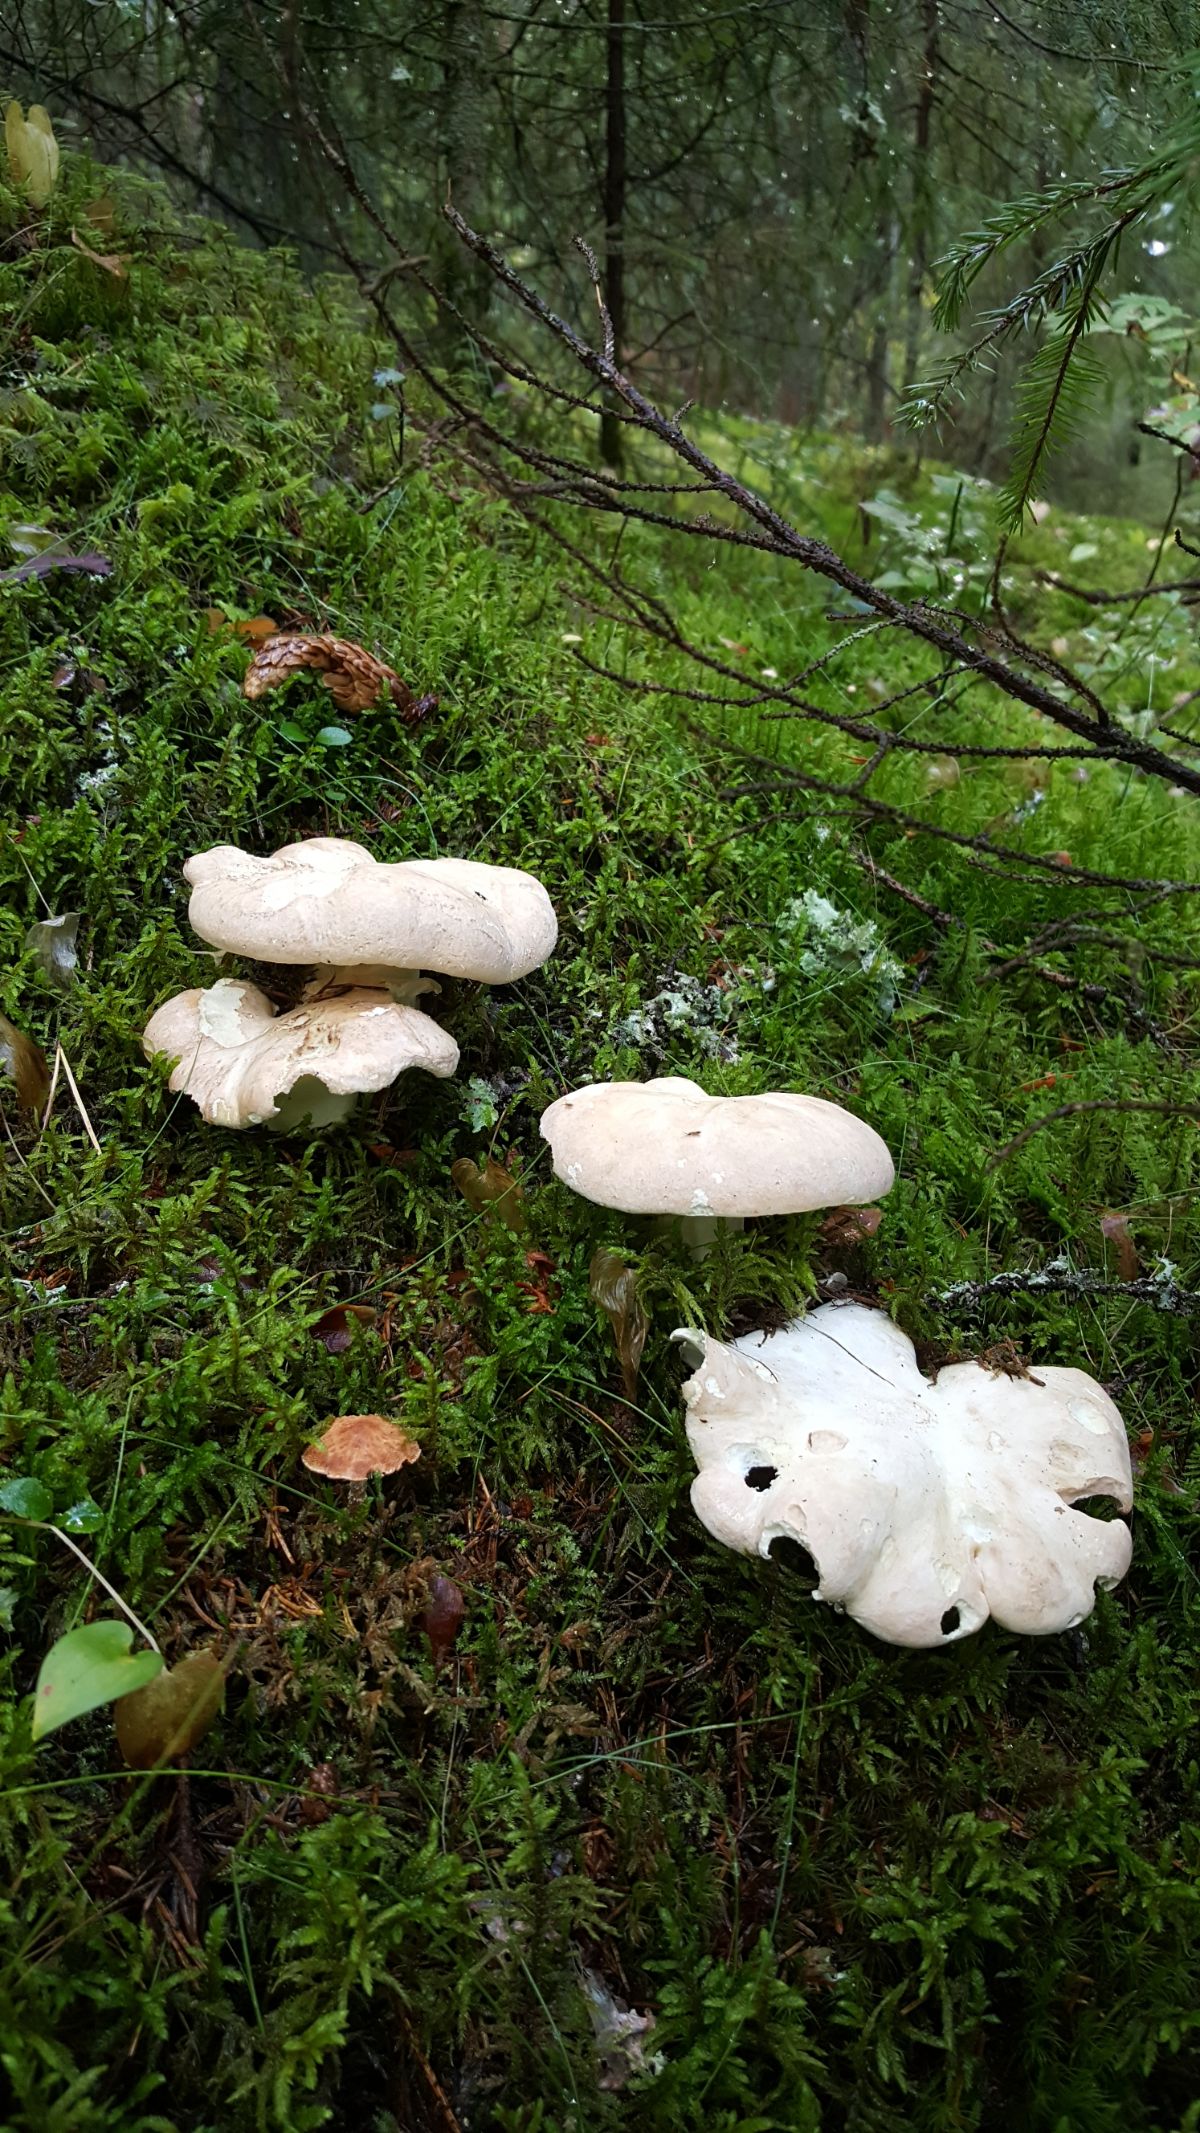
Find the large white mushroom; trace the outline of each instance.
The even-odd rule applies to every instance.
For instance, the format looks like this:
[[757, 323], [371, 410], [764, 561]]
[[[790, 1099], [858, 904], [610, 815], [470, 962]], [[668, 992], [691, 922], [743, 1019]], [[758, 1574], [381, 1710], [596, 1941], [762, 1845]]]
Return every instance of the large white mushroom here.
[[1120, 1414], [1100, 1385], [1078, 1369], [1039, 1366], [1028, 1378], [994, 1374], [976, 1362], [947, 1366], [932, 1382], [920, 1372], [911, 1341], [882, 1312], [856, 1304], [828, 1304], [773, 1335], [753, 1334], [726, 1346], [688, 1328], [674, 1334], [696, 1372], [683, 1387], [689, 1439], [699, 1470], [690, 1492], [697, 1515], [715, 1537], [738, 1551], [764, 1556], [785, 1536], [809, 1554], [820, 1579], [813, 1596], [849, 1613], [883, 1641], [919, 1647], [947, 1644], [979, 1628], [989, 1615], [1011, 1631], [1045, 1635], [1075, 1626], [1093, 1610], [1096, 1586], [1114, 1586], [1129, 1568], [1131, 1543], [1128, 1526], [1072, 1507], [1082, 1500], [1107, 1496], [1124, 1512], [1132, 1505], [1130, 1458]]
[[586, 1199], [629, 1213], [679, 1216], [686, 1241], [697, 1256], [704, 1252], [720, 1222], [740, 1228], [746, 1217], [803, 1212], [831, 1206], [864, 1204], [887, 1192], [894, 1181], [894, 1165], [884, 1142], [872, 1128], [836, 1104], [808, 1095], [778, 1092], [738, 1097], [711, 1096], [687, 1078], [665, 1077], [644, 1082], [594, 1083], [556, 1099], [541, 1116], [541, 1133], [551, 1146], [555, 1174]]
[[511, 983], [545, 962], [557, 940], [557, 920], [545, 888], [529, 873], [455, 858], [382, 862], [350, 839], [318, 837], [283, 847], [265, 859], [222, 845], [189, 859], [183, 871], [192, 889], [188, 916], [196, 932], [214, 948], [276, 964], [317, 966], [310, 996], [344, 985], [382, 987], [407, 1000], [436, 987], [420, 980], [422, 970], [494, 984]]
[[169, 1088], [188, 1094], [209, 1123], [237, 1130], [262, 1124], [283, 1133], [305, 1124], [318, 1128], [341, 1122], [352, 1109], [358, 1095], [386, 1088], [407, 1068], [417, 1067], [443, 1078], [454, 1074], [459, 1056], [456, 1042], [431, 1017], [378, 991], [350, 990], [330, 999], [296, 1007], [281, 1016], [257, 986], [226, 978], [207, 990], [193, 989], [169, 1001], [152, 1016], [142, 1038], [147, 1057], [164, 1056], [175, 1061]]

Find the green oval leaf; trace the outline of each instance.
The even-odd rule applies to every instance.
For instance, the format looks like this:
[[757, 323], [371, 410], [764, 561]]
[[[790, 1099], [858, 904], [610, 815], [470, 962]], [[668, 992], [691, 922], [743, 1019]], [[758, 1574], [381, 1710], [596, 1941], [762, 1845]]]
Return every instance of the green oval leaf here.
[[42, 1483], [33, 1477], [16, 1477], [0, 1486], [0, 1509], [20, 1518], [41, 1521], [48, 1519], [53, 1507], [52, 1497]]
[[164, 1666], [160, 1654], [149, 1650], [131, 1651], [133, 1632], [125, 1622], [103, 1619], [68, 1632], [51, 1647], [42, 1662], [35, 1691], [32, 1737], [35, 1742], [69, 1721], [143, 1687], [156, 1678]]
[[327, 747], [343, 747], [350, 744], [353, 736], [349, 730], [337, 725], [328, 725], [318, 731], [316, 739]]

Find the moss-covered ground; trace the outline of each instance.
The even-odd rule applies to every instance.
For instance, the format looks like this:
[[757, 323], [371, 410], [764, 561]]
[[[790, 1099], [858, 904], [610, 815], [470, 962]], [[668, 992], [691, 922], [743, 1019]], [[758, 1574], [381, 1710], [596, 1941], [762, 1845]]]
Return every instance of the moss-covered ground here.
[[[0, 1457], [51, 1495], [100, 1507], [85, 1545], [170, 1658], [238, 1647], [224, 1714], [186, 1776], [132, 1777], [120, 1763], [109, 1712], [30, 1744], [31, 1693], [44, 1650], [71, 1624], [110, 1609], [78, 1562], [46, 1531], [0, 1519], [0, 2124], [21, 2133], [1132, 2133], [1200, 2125], [1195, 1332], [1152, 1304], [1043, 1292], [959, 1320], [938, 1294], [958, 1282], [1065, 1258], [1118, 1279], [1129, 1251], [1199, 1288], [1194, 1128], [1184, 1117], [1086, 1111], [1055, 1123], [995, 1164], [1005, 1142], [1059, 1101], [1194, 1095], [1196, 982], [1153, 946], [1196, 948], [1195, 899], [1154, 904], [1144, 917], [1137, 1011], [1018, 970], [996, 981], [999, 944], [1087, 902], [1052, 874], [1009, 881], [934, 840], [854, 826], [816, 803], [721, 794], [747, 777], [671, 701], [599, 680], [572, 656], [667, 677], [652, 646], [630, 644], [558, 591], [564, 561], [520, 520], [471, 488], [398, 471], [397, 382], [335, 288], [129, 192], [97, 250], [122, 253], [123, 279], [73, 244], [97, 178], [72, 174], [33, 233], [10, 199], [0, 277], [0, 534], [100, 551], [106, 578], [64, 573], [0, 584], [0, 1008], [48, 1052], [61, 1041], [81, 1095], [61, 1075], [48, 1125], [4, 1104]], [[876, 1643], [815, 1604], [787, 1564], [746, 1561], [698, 1525], [670, 1332], [705, 1322], [717, 1334], [797, 1305], [832, 1273], [879, 1299], [935, 1360], [1007, 1341], [1093, 1373], [1115, 1392], [1139, 1464], [1134, 1569], [1078, 1632], [1022, 1641], [990, 1626], [934, 1654]], [[379, 858], [454, 853], [532, 869], [547, 883], [562, 939], [552, 962], [508, 989], [447, 984], [436, 1009], [463, 1047], [455, 1081], [410, 1077], [319, 1141], [216, 1132], [142, 1060], [148, 1014], [174, 990], [207, 980], [180, 868], [189, 853], [225, 841], [263, 852], [312, 833], [364, 841]], [[899, 1159], [879, 1231], [839, 1243], [812, 1219], [754, 1224], [696, 1266], [670, 1237], [604, 1212], [553, 1181], [537, 1117], [565, 1086], [610, 1075], [698, 1076], [729, 1093], [779, 1086], [831, 1096], [869, 1118]], [[889, 771], [890, 794], [950, 825], [1131, 877], [1196, 873], [1188, 802], [1099, 769], [1081, 784], [1072, 761], [1035, 789], [1025, 771], [922, 763]], [[802, 442], [730, 423], [719, 441], [810, 521], [876, 558], [934, 570], [981, 500], [848, 442]], [[851, 624], [828, 620], [818, 589], [731, 552], [627, 539], [622, 555], [721, 657], [794, 672]], [[414, 732], [383, 709], [322, 740], [334, 714], [312, 677], [251, 705], [241, 696], [246, 644], [204, 611], [325, 626], [378, 650], [438, 711]], [[1173, 598], [1113, 622], [1062, 598], [1050, 621], [1137, 715], [1200, 684], [1189, 614]], [[420, 1440], [421, 1462], [351, 1501], [299, 1455], [323, 1420], [384, 1411]], [[1149, 529], [1051, 516], [1024, 555], [1090, 581], [1136, 584]], [[627, 1406], [587, 1266], [601, 1243], [637, 1267], [651, 1320], [637, 1404]], [[478, 1219], [450, 1177], [451, 1163], [491, 1152], [520, 1178], [528, 1233]], [[901, 687], [921, 659], [886, 631], [840, 665], [843, 708]], [[587, 1986], [654, 2015], [641, 2068], [598, 2053]], [[845, 767], [854, 744], [757, 718], [734, 735], [762, 752]], [[36, 918], [78, 911], [76, 982], [59, 993], [23, 944]], [[466, 1598], [458, 1643], [438, 1667], [421, 1623], [431, 1579], [452, 1577]], [[1102, 942], [1047, 959], [1062, 975], [1130, 979]], [[963, 922], [948, 932], [863, 865], [876, 865]], [[346, 1347], [321, 1316], [348, 1302], [376, 1311]], [[945, 531], [918, 566], [908, 520]]]

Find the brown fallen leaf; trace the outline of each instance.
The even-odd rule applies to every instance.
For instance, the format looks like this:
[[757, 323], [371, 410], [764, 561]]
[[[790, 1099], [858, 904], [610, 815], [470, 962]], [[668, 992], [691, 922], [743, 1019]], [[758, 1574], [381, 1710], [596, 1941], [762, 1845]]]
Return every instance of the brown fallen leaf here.
[[306, 1448], [301, 1459], [309, 1470], [339, 1481], [362, 1482], [375, 1473], [388, 1474], [420, 1458], [420, 1447], [403, 1430], [380, 1415], [349, 1415], [336, 1418], [329, 1424], [321, 1438]]
[[589, 1267], [589, 1295], [609, 1320], [620, 1364], [626, 1398], [632, 1403], [636, 1397], [641, 1358], [648, 1330], [648, 1319], [637, 1292], [636, 1274], [613, 1250], [601, 1248], [594, 1254]]
[[274, 618], [263, 614], [239, 621], [231, 621], [220, 607], [210, 607], [203, 611], [211, 635], [227, 630], [257, 646], [280, 634], [280, 626]]
[[328, 1819], [340, 1791], [340, 1785], [336, 1769], [331, 1763], [325, 1762], [314, 1766], [308, 1774], [305, 1786], [299, 1797], [299, 1819], [308, 1826], [319, 1825]]
[[145, 1687], [119, 1699], [114, 1709], [116, 1736], [124, 1760], [131, 1768], [148, 1769], [186, 1757], [208, 1730], [223, 1706], [226, 1668], [211, 1652], [194, 1652], [160, 1674]]
[[421, 1626], [429, 1640], [435, 1669], [439, 1669], [449, 1656], [465, 1618], [465, 1602], [461, 1590], [453, 1580], [438, 1573], [430, 1579], [428, 1603], [419, 1618]]
[[1133, 1281], [1138, 1278], [1139, 1266], [1137, 1252], [1129, 1230], [1127, 1216], [1121, 1211], [1106, 1211], [1101, 1214], [1099, 1226], [1104, 1239], [1114, 1247], [1119, 1275], [1122, 1281]]
[[40, 1048], [6, 1017], [0, 1013], [0, 1065], [12, 1081], [18, 1103], [22, 1109], [37, 1114], [42, 1111], [49, 1095], [51, 1080], [48, 1064]]
[[340, 711], [354, 713], [372, 709], [386, 691], [405, 722], [415, 725], [433, 701], [427, 698], [417, 699], [393, 669], [354, 643], [328, 634], [294, 633], [271, 636], [257, 648], [243, 683], [243, 694], [252, 701], [305, 670], [318, 672]]
[[882, 1221], [882, 1210], [877, 1207], [844, 1207], [833, 1209], [823, 1220], [820, 1226], [820, 1236], [826, 1244], [842, 1247], [857, 1245], [877, 1233]]
[[310, 1329], [331, 1354], [345, 1353], [351, 1346], [354, 1338], [353, 1324], [372, 1330], [378, 1323], [378, 1314], [371, 1306], [349, 1304], [330, 1307]]
[[71, 241], [74, 247], [95, 266], [118, 280], [126, 280], [128, 276], [127, 262], [121, 255], [114, 253], [102, 254], [91, 248], [80, 236], [77, 230], [72, 226], [71, 233]]

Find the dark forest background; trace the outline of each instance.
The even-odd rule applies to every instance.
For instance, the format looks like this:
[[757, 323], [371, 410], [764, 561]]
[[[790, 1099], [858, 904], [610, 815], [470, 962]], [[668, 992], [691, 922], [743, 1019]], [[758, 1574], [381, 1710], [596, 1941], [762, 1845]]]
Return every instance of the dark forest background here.
[[[948, 243], [1002, 203], [1111, 168], [1141, 165], [1192, 96], [1178, 62], [1200, 42], [1196, 8], [1153, 0], [1127, 5], [995, 5], [986, 0], [750, 0], [308, 0], [294, 6], [21, 0], [0, 32], [0, 67], [17, 95], [48, 104], [63, 141], [168, 177], [184, 202], [217, 212], [248, 240], [292, 245], [308, 271], [341, 260], [347, 210], [288, 91], [302, 72], [335, 122], [372, 200], [449, 300], [484, 325], [494, 286], [447, 229], [439, 210], [448, 199], [557, 305], [576, 317], [591, 309], [586, 270], [572, 241], [582, 235], [598, 249], [619, 347], [634, 378], [657, 397], [884, 438], [931, 358], [931, 270]], [[1101, 410], [1058, 471], [1063, 498], [1089, 508], [1155, 508], [1171, 469], [1127, 440], [1132, 350], [1106, 349], [1110, 432]], [[1012, 353], [1003, 353], [942, 435], [949, 454], [975, 473], [1000, 473], [1010, 436]], [[1168, 198], [1128, 244], [1119, 285], [1185, 302], [1193, 257]], [[1031, 280], [1051, 261], [1055, 237], [1042, 229], [1013, 245], [1008, 279]], [[444, 309], [437, 327], [452, 354], [455, 327]]]

